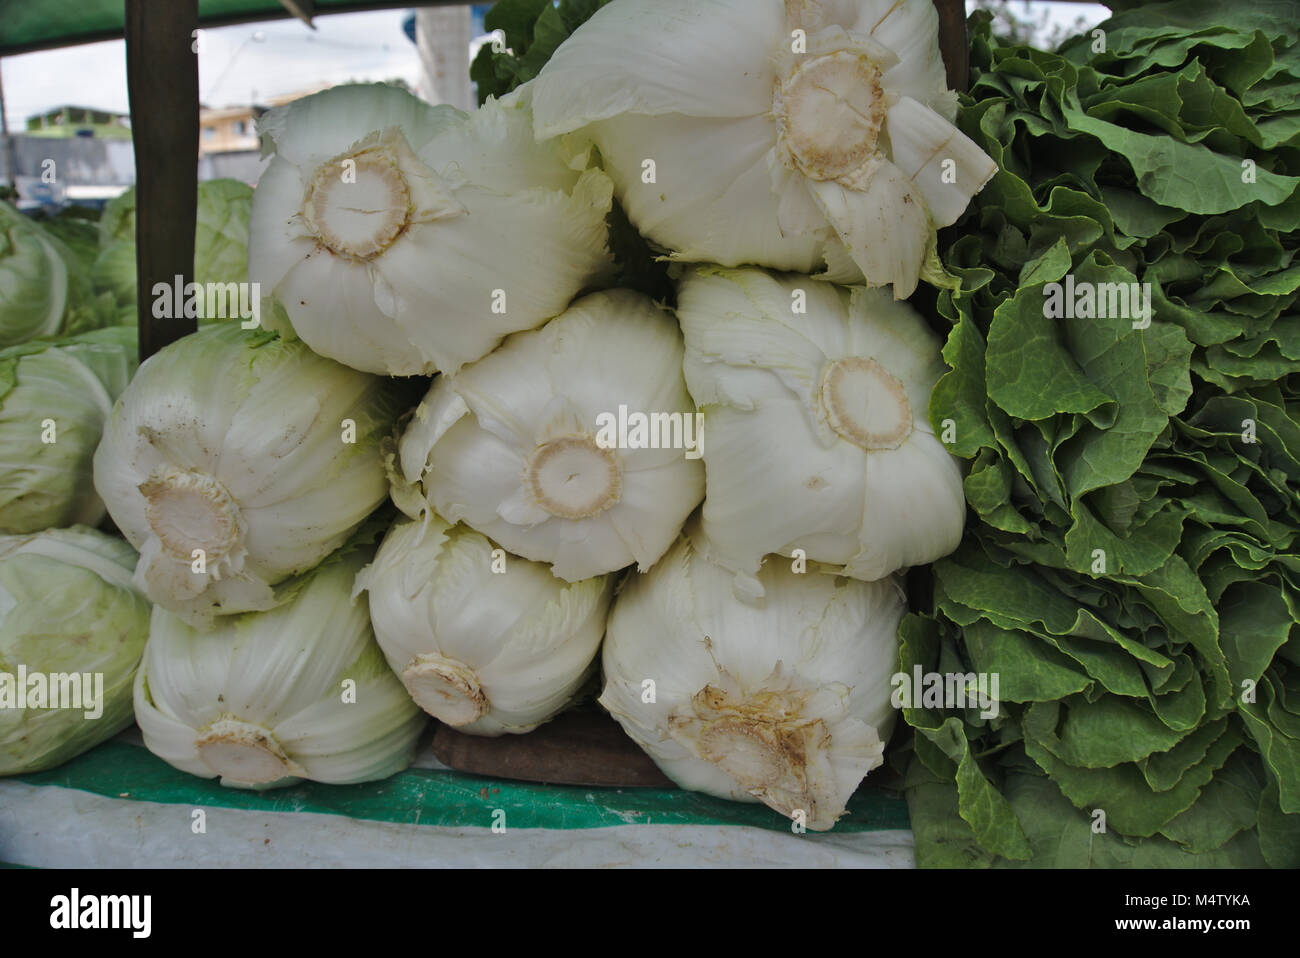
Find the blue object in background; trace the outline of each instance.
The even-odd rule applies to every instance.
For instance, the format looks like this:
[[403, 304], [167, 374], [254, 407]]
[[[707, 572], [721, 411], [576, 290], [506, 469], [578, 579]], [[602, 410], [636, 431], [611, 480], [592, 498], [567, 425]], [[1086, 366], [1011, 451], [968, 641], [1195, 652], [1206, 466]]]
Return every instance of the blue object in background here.
[[[493, 4], [471, 4], [471, 16], [470, 33], [471, 37], [479, 37], [487, 32], [484, 21], [487, 12]], [[408, 10], [402, 22], [402, 31], [412, 43], [416, 43], [415, 10]]]
[[487, 11], [492, 7], [491, 3], [484, 4], [471, 4], [471, 36], [479, 36], [487, 32], [484, 21]]

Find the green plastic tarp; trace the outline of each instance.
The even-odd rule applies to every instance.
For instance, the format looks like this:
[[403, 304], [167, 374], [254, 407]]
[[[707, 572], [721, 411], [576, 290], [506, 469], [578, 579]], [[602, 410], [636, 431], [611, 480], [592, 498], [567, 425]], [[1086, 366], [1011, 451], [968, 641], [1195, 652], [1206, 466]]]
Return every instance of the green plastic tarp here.
[[[120, 38], [123, 32], [125, 0], [0, 0], [0, 56], [72, 44]], [[292, 15], [279, 0], [199, 0], [200, 27], [210, 27], [239, 22], [282, 18]], [[321, 14], [432, 5], [446, 5], [456, 0], [419, 0], [404, 2], [380, 0], [314, 0], [314, 13]]]
[[554, 786], [492, 778], [448, 770], [434, 762], [426, 744], [412, 768], [380, 782], [346, 786], [307, 783], [263, 792], [234, 789], [178, 772], [147, 751], [133, 729], [52, 771], [0, 778], [0, 864], [43, 867], [763, 867], [910, 868], [915, 864], [905, 802], [894, 793], [867, 782], [848, 803], [848, 814], [831, 832], [800, 832], [783, 816], [761, 805], [730, 802], [679, 789]]

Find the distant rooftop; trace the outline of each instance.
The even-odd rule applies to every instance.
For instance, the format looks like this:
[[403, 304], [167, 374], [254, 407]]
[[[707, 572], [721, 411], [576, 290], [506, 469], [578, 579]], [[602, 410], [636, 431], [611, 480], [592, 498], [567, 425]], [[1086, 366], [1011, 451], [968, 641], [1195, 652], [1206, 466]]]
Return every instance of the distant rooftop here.
[[28, 135], [58, 138], [81, 136], [116, 138], [127, 138], [131, 136], [129, 116], [124, 113], [76, 105], [63, 105], [27, 118], [25, 131]]
[[90, 107], [69, 104], [55, 107], [42, 113], [29, 118], [28, 122], [34, 119], [45, 118], [52, 118], [66, 114], [81, 116], [92, 115], [97, 118], [95, 122], [107, 122], [111, 118], [126, 118], [127, 114]]

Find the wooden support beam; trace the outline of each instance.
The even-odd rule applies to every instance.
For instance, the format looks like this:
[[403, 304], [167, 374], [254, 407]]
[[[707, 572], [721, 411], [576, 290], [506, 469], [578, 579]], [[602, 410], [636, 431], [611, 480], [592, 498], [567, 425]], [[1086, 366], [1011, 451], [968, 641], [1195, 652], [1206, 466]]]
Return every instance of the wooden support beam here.
[[938, 42], [945, 66], [948, 86], [952, 90], [963, 91], [967, 89], [969, 77], [969, 42], [966, 24], [966, 13], [964, 0], [932, 0], [939, 18]]
[[194, 244], [197, 207], [197, 159], [199, 127], [197, 36], [198, 0], [125, 0], [125, 31], [128, 87], [136, 171], [136, 220], [139, 350], [142, 361], [164, 346], [196, 330], [198, 319], [181, 316], [154, 317], [154, 284], [189, 283], [193, 278]]
[[522, 781], [584, 786], [672, 788], [676, 787], [608, 714], [592, 705], [571, 709], [527, 734], [490, 737], [470, 735], [436, 722], [430, 749], [441, 764], [460, 771]]

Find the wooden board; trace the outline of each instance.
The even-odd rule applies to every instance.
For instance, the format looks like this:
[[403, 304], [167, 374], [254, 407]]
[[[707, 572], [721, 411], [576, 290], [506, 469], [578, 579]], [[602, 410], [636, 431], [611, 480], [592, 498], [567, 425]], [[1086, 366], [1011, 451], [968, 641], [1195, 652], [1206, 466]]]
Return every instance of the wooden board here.
[[199, 134], [198, 61], [193, 34], [198, 22], [198, 0], [126, 0], [125, 29], [128, 89], [136, 170], [136, 243], [138, 294], [139, 357], [142, 362], [158, 350], [197, 329], [197, 319], [183, 317], [157, 318], [153, 313], [155, 283], [184, 285], [192, 280], [197, 206], [197, 157]]
[[552, 784], [611, 787], [675, 787], [608, 714], [593, 705], [573, 709], [527, 734], [489, 738], [467, 735], [438, 722], [432, 741], [433, 754], [443, 764], [459, 771], [509, 779]]
[[966, 13], [964, 0], [933, 0], [939, 19], [938, 37], [940, 52], [946, 68], [947, 82], [950, 89], [966, 92], [969, 79], [969, 43], [966, 25]]

